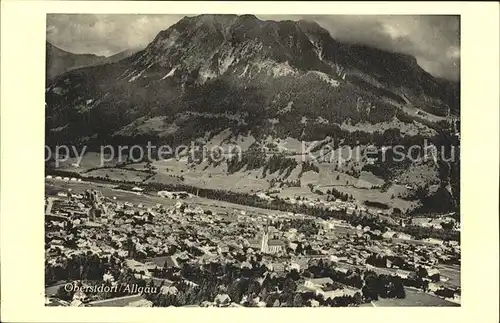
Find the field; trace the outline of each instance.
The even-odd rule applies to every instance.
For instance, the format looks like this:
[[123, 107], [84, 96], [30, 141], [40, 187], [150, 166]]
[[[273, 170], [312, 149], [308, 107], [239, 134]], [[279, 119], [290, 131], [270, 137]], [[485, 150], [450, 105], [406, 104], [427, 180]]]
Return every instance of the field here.
[[392, 199], [390, 191], [386, 192], [382, 192], [376, 189], [364, 189], [350, 186], [346, 185], [344, 186], [336, 186], [335, 188], [339, 191], [353, 196], [354, 199], [360, 201], [375, 201], [383, 203], [388, 205], [393, 208], [397, 207], [403, 211], [412, 209], [419, 204], [413, 201], [408, 201], [396, 198]]
[[[420, 118], [429, 122], [436, 123], [440, 121], [446, 120], [446, 118], [445, 117], [441, 117], [433, 114], [427, 113], [424, 112], [424, 115], [421, 115], [417, 117]], [[408, 114], [410, 116], [417, 116], [417, 111], [419, 111], [420, 110], [416, 107], [412, 107], [407, 105], [405, 105], [401, 107], [404, 113]]]
[[[182, 176], [184, 179], [183, 184], [211, 189], [231, 190], [237, 192], [255, 192], [264, 190], [269, 188], [269, 184], [266, 180], [261, 178], [262, 170], [242, 171], [231, 174], [226, 174], [227, 167], [224, 162], [216, 167], [211, 166], [205, 161], [190, 168], [185, 161], [179, 161], [172, 159], [170, 160], [159, 160], [152, 163], [158, 173], [167, 176]], [[168, 179], [163, 176], [164, 179]]]
[[100, 169], [96, 169], [82, 174], [82, 176], [87, 177], [104, 177], [110, 180], [115, 181], [140, 182], [144, 181], [152, 175], [143, 171], [132, 170], [120, 168], [102, 168]]
[[[76, 158], [64, 162], [60, 169], [80, 173], [82, 177], [101, 177], [116, 181], [123, 181], [168, 184], [181, 184], [202, 188], [215, 189], [245, 193], [253, 193], [266, 191], [271, 188], [271, 182], [281, 182], [296, 183], [300, 176], [300, 187], [287, 188], [280, 193], [280, 197], [292, 197], [296, 195], [306, 196], [311, 199], [326, 199], [325, 195], [321, 196], [310, 191], [309, 185], [324, 193], [333, 186], [339, 191], [353, 197], [360, 204], [366, 201], [376, 201], [386, 204], [391, 208], [386, 210], [390, 213], [392, 208], [398, 208], [405, 212], [410, 211], [419, 206], [421, 202], [403, 200], [400, 196], [408, 195], [408, 190], [404, 184], [409, 182], [423, 184], [437, 181], [435, 165], [414, 165], [397, 176], [399, 184], [394, 183], [384, 191], [379, 188], [385, 183], [383, 179], [369, 172], [360, 170], [367, 161], [359, 158], [358, 154], [362, 154], [366, 147], [360, 146], [352, 151], [345, 149], [326, 153], [326, 158], [332, 157], [331, 162], [315, 162], [319, 172], [311, 170], [302, 173], [302, 162], [306, 156], [303, 151], [302, 143], [297, 140], [289, 138], [281, 139], [269, 137], [264, 140], [276, 144], [279, 150], [297, 155], [287, 157], [296, 160], [298, 164], [285, 179], [285, 172], [277, 171], [271, 174], [267, 173], [263, 176], [264, 167], [248, 170], [246, 166], [230, 175], [227, 171], [227, 165], [225, 161], [218, 165], [210, 164], [206, 159], [198, 163], [188, 163], [187, 158], [151, 161], [151, 164], [141, 163], [127, 164], [125, 168], [115, 167], [117, 160], [107, 163], [105, 168], [97, 168], [102, 166], [99, 153], [86, 153], [79, 166], [75, 165]], [[233, 136], [229, 131], [223, 131], [208, 139], [209, 135], [199, 140], [205, 140], [207, 149], [215, 145], [228, 146], [231, 142], [248, 147], [256, 141], [251, 135], [243, 136]], [[316, 143], [319, 148], [322, 144], [328, 144], [328, 140]], [[337, 162], [341, 155], [344, 162], [339, 166]], [[355, 173], [359, 173], [359, 177], [351, 176]], [[321, 154], [317, 150], [314, 155]]]
[[446, 282], [445, 285], [454, 286], [461, 286], [460, 281], [461, 283], [460, 276], [460, 267], [455, 265], [454, 266], [440, 265], [438, 268], [440, 272], [440, 275], [449, 278], [449, 281]]
[[146, 180], [143, 182], [147, 184], [150, 183], [155, 183], [169, 185], [173, 185], [182, 184], [182, 180], [177, 177], [173, 175], [169, 175], [161, 173], [157, 173]]
[[406, 294], [406, 298], [402, 299], [380, 299], [371, 303], [374, 303], [372, 304], [369, 303], [362, 306], [387, 307], [415, 307], [419, 306], [436, 307], [449, 307], [453, 306], [455, 307], [460, 305], [432, 295], [419, 291], [409, 288], [405, 288]]
[[[103, 154], [102, 158], [100, 152], [86, 152], [82, 157], [80, 161], [76, 157], [70, 158], [65, 161], [60, 161], [59, 164], [58, 170], [67, 171], [78, 173], [83, 173], [88, 171], [88, 170], [100, 167], [107, 166], [107, 167], [114, 166], [118, 163], [118, 159], [116, 158], [108, 162], [104, 162], [105, 160], [113, 158], [112, 156], [107, 154]], [[78, 154], [81, 154], [81, 151], [78, 151]], [[106, 153], [106, 150], [102, 151]], [[61, 154], [63, 151], [61, 149]]]

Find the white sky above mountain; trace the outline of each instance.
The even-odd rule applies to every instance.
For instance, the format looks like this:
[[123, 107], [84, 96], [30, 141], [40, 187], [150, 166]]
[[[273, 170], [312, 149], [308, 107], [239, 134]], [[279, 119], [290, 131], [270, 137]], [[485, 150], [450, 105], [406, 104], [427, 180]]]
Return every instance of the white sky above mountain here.
[[[416, 57], [420, 66], [433, 75], [453, 80], [459, 80], [460, 46], [460, 16], [419, 16], [397, 15], [386, 16], [376, 15], [325, 15], [321, 16], [259, 15], [257, 17], [264, 20], [292, 20], [307, 19], [315, 21], [331, 33], [332, 37], [341, 41], [360, 43], [386, 50], [408, 54]], [[48, 14], [47, 19], [47, 41], [65, 50], [75, 53], [89, 53], [108, 56], [126, 49], [145, 47], [160, 31], [164, 30], [181, 19], [184, 15], [162, 15], [116, 14], [101, 15], [85, 14]]]

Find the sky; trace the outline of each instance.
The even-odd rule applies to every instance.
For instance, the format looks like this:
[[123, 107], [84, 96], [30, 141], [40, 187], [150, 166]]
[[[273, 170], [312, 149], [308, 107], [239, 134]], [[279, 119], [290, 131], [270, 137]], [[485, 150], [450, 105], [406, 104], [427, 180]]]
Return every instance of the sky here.
[[[341, 41], [364, 44], [390, 51], [408, 54], [416, 57], [418, 64], [425, 70], [435, 76], [457, 81], [460, 76], [460, 17], [428, 15], [423, 16], [395, 15], [386, 16], [380, 15], [324, 15], [320, 16], [256, 15], [261, 20], [295, 20], [306, 19], [313, 20], [329, 31], [333, 38]], [[46, 40], [58, 47], [73, 53], [89, 53], [108, 56], [126, 49], [144, 48], [153, 40], [156, 35], [181, 19], [184, 15], [101, 14], [48, 14], [47, 20]]]

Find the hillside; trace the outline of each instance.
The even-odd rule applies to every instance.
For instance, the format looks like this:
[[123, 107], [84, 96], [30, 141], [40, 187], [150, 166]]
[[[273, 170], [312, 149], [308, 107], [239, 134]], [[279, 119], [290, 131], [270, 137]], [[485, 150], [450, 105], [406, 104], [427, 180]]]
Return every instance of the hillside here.
[[65, 73], [71, 70], [83, 67], [95, 65], [99, 64], [103, 62], [105, 58], [104, 56], [99, 56], [91, 54], [74, 54], [63, 50], [55, 46], [48, 42], [46, 42], [46, 78], [48, 79], [52, 78], [57, 75]]
[[121, 60], [133, 55], [134, 54], [141, 50], [141, 48], [132, 48], [130, 49], [126, 49], [110, 56], [106, 57], [103, 62], [104, 63], [113, 63]]
[[[335, 169], [332, 162], [313, 160], [318, 176], [301, 170], [304, 151], [300, 151], [300, 142], [322, 146], [350, 145], [354, 147], [401, 145], [406, 147], [422, 143], [424, 139], [449, 147], [456, 142], [446, 115], [448, 111], [459, 116], [459, 86], [448, 81], [435, 78], [420, 67], [415, 58], [403, 54], [387, 52], [365, 46], [338, 42], [324, 29], [316, 23], [307, 21], [262, 21], [251, 15], [202, 15], [183, 19], [160, 33], [145, 49], [116, 62], [74, 70], [51, 79], [46, 89], [46, 140], [49, 145], [64, 143], [89, 146], [130, 144], [179, 145], [195, 141], [202, 145], [245, 143], [244, 159], [237, 164], [228, 157], [219, 165], [208, 160], [175, 162], [173, 167], [186, 174], [198, 167], [205, 175], [185, 175], [187, 182], [191, 177], [194, 185], [221, 185], [237, 190], [264, 190], [282, 182], [298, 182], [302, 193], [309, 190], [308, 184], [323, 187], [340, 184], [335, 178], [345, 176], [341, 189], [360, 200], [368, 192], [381, 191], [370, 198], [397, 202], [409, 210], [419, 207], [419, 203], [433, 193], [431, 186], [446, 187], [450, 182], [452, 165], [406, 161], [398, 164], [387, 161], [367, 166], [367, 160], [359, 160]], [[402, 202], [413, 198], [403, 188], [411, 184], [428, 191], [413, 202]], [[361, 172], [376, 185], [368, 185], [364, 179], [358, 184]], [[255, 188], [247, 188], [250, 178], [255, 178]], [[160, 161], [157, 168], [160, 173], [165, 167]]]
[[108, 63], [112, 63], [120, 60], [132, 55], [140, 49], [128, 49], [107, 57], [90, 54], [76, 54], [68, 52], [57, 47], [46, 41], [46, 78], [50, 79], [58, 75], [63, 74], [69, 71], [83, 67], [92, 66]]

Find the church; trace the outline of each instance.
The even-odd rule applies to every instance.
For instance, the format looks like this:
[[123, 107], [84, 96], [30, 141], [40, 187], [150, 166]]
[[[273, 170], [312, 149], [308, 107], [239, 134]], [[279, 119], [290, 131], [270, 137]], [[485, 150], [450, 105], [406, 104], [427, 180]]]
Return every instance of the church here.
[[285, 244], [282, 240], [274, 239], [274, 235], [270, 232], [269, 227], [269, 220], [264, 229], [260, 242], [260, 244], [258, 240], [251, 241], [251, 247], [256, 249], [260, 249], [261, 253], [268, 254], [275, 254], [280, 252], [285, 251]]

